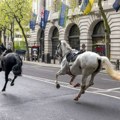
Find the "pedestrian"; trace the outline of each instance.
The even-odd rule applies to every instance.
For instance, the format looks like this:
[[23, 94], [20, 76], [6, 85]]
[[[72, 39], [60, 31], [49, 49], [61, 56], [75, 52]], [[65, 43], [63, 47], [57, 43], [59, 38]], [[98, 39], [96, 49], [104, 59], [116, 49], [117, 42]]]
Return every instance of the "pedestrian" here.
[[84, 53], [86, 51], [85, 47], [86, 49], [86, 46], [83, 42], [82, 46], [82, 50], [81, 48], [80, 53]]

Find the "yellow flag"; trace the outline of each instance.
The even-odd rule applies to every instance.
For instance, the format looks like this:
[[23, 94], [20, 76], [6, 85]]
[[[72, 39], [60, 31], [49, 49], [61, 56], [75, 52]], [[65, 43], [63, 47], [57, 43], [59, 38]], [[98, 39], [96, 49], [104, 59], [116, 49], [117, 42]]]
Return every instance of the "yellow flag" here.
[[86, 14], [90, 13], [91, 10], [94, 2], [94, 0], [84, 0], [81, 7], [81, 12], [82, 10], [84, 14]]

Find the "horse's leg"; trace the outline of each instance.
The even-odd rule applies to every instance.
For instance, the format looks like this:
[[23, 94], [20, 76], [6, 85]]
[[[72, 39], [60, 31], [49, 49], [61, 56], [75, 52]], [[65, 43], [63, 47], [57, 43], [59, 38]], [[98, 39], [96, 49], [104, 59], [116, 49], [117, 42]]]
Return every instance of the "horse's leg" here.
[[81, 96], [81, 94], [84, 94], [85, 92], [86, 85], [86, 81], [88, 76], [83, 75], [82, 78], [82, 82], [80, 91], [76, 97], [73, 99], [76, 101], [78, 101]]
[[97, 73], [93, 73], [91, 76], [91, 78], [88, 84], [85, 88], [85, 90], [91, 86], [95, 84], [94, 83], [93, 80], [94, 82], [94, 78]]
[[74, 75], [72, 75], [72, 77], [70, 81], [70, 85], [73, 85], [73, 82], [76, 76]]
[[65, 62], [63, 59], [63, 62], [62, 62], [60, 70], [56, 73], [56, 79], [55, 84], [56, 82], [56, 88], [60, 88], [60, 84], [58, 82], [58, 77], [59, 75], [63, 75], [67, 74], [68, 66], [67, 67], [68, 64], [65, 59]]
[[17, 77], [16, 75], [15, 75], [10, 85], [13, 86], [14, 86], [14, 82]]
[[5, 70], [5, 83], [3, 88], [2, 91], [5, 91], [6, 89], [6, 88], [8, 81], [8, 76], [10, 72], [11, 71], [6, 72]]
[[72, 77], [70, 81], [70, 85], [73, 85], [73, 87], [80, 87], [80, 83], [76, 83], [74, 86], [73, 82], [76, 76], [74, 75], [72, 75]]
[[62, 70], [60, 69], [56, 74], [56, 79], [55, 84], [56, 82], [56, 88], [60, 89], [58, 88], [60, 88], [60, 84], [58, 82], [58, 76], [62, 74]]

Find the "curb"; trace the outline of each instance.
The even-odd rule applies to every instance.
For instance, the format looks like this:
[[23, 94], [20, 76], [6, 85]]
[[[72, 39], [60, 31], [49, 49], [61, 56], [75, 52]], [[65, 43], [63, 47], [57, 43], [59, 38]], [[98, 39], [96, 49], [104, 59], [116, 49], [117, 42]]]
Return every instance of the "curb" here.
[[[46, 66], [51, 67], [60, 68], [60, 64], [52, 64], [41, 62], [43, 63], [39, 62], [27, 61], [23, 61], [23, 63], [27, 63], [32, 64], [39, 65], [43, 67], [48, 67]], [[104, 73], [107, 74], [105, 70], [101, 70], [100, 73]]]
[[41, 62], [43, 63], [39, 62], [27, 61], [23, 61], [23, 63], [26, 63], [38, 65], [45, 67], [49, 66], [50, 67], [56, 67], [60, 68], [60, 64], [52, 64]]

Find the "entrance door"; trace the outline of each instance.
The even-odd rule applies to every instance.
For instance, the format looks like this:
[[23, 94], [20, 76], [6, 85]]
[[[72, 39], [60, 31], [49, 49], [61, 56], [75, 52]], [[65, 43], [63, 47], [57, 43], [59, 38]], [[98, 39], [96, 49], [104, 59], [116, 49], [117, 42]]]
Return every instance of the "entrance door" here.
[[92, 48], [93, 52], [95, 52], [102, 56], [105, 56], [105, 34], [104, 30], [105, 32], [104, 27], [103, 21], [100, 21], [94, 28], [92, 37], [93, 39], [93, 47]]
[[59, 36], [58, 29], [56, 28], [54, 28], [52, 36], [52, 59], [55, 55], [56, 49], [59, 42]]
[[68, 40], [69, 38], [69, 43], [72, 48], [75, 49], [80, 50], [80, 42], [79, 38], [80, 34], [79, 27], [78, 29], [77, 25], [73, 25], [70, 30]]

